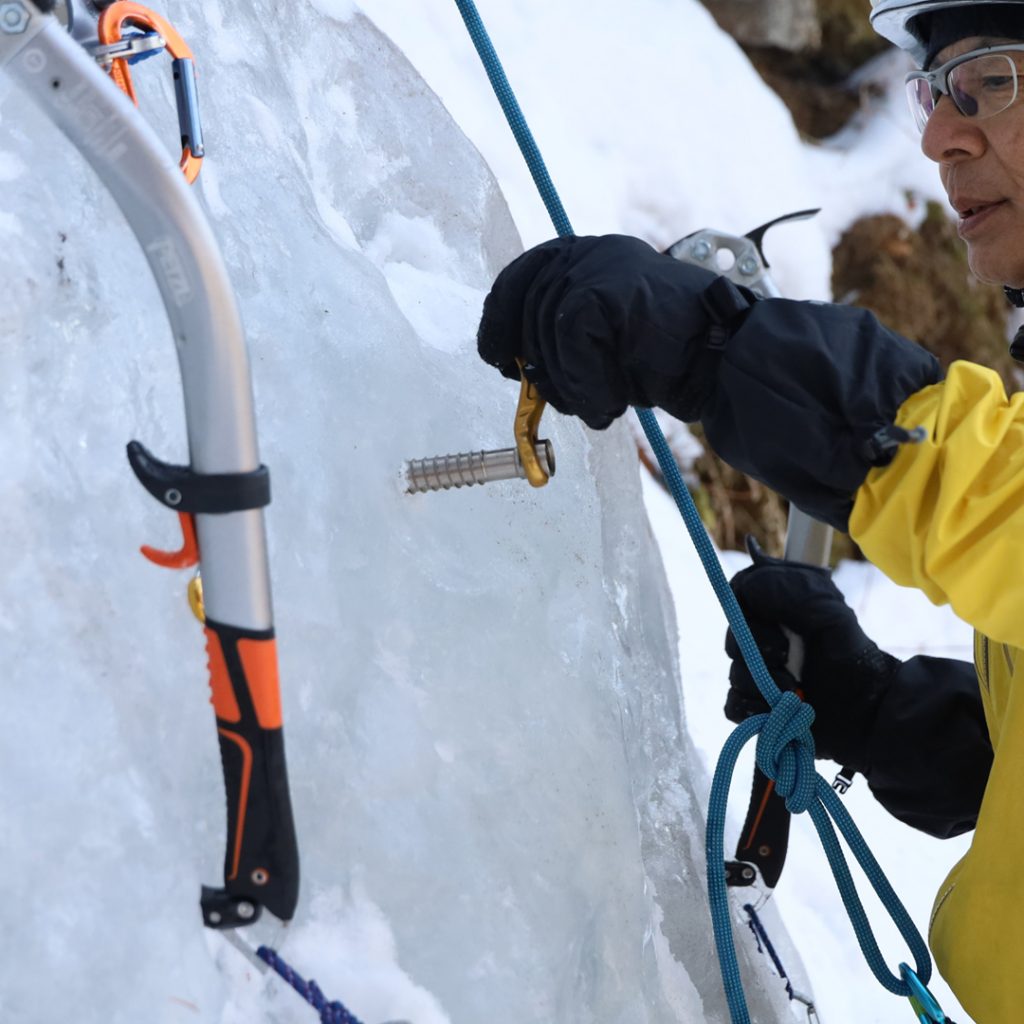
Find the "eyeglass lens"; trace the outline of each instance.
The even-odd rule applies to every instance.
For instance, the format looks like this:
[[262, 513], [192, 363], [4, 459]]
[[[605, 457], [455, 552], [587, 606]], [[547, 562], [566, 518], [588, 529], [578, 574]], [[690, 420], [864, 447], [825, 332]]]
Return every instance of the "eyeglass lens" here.
[[[946, 76], [946, 85], [950, 97], [961, 114], [967, 117], [981, 119], [1000, 113], [1013, 103], [1017, 95], [1017, 66], [1007, 54], [983, 54], [955, 66]], [[923, 77], [913, 79], [907, 83], [910, 106], [919, 129], [923, 131], [943, 91]]]

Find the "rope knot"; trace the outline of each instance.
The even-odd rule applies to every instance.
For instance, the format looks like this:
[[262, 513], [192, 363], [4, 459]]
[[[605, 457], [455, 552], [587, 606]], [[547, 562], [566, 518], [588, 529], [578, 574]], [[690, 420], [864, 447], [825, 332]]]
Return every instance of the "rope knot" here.
[[815, 797], [817, 776], [814, 765], [815, 746], [810, 730], [815, 717], [814, 710], [791, 691], [785, 691], [767, 716], [758, 736], [756, 751], [756, 763], [768, 779], [774, 782], [777, 793], [785, 799], [787, 809], [793, 814], [802, 813], [810, 807]]

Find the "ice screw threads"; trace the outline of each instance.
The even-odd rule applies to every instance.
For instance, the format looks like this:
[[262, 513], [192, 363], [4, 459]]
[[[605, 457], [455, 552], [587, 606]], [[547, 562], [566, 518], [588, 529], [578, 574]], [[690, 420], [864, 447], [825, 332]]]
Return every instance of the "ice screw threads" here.
[[[411, 494], [443, 490], [512, 479], [526, 479], [526, 474], [516, 447], [498, 450], [470, 452], [438, 456], [407, 462], [405, 468], [406, 492]], [[548, 440], [538, 440], [535, 446], [536, 457], [552, 477], [555, 472], [554, 448]]]

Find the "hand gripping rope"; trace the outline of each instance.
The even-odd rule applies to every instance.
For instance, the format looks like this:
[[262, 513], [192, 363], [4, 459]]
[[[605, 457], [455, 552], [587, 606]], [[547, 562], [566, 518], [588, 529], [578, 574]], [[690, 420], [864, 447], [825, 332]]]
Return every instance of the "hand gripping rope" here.
[[[930, 1016], [918, 1014], [921, 1024], [942, 1024], [946, 1019], [929, 993], [930, 1007], [921, 996], [931, 975], [931, 961], [924, 941], [832, 787], [814, 769], [814, 744], [809, 730], [815, 713], [793, 693], [782, 693], [771, 678], [727, 580], [652, 409], [636, 408], [636, 413], [752, 675], [771, 710], [768, 714], [755, 716], [738, 726], [725, 745], [713, 781], [706, 831], [709, 901], [724, 984], [733, 1024], [750, 1024], [734, 946], [725, 874], [724, 831], [729, 785], [739, 751], [757, 734], [756, 764], [775, 785], [791, 813], [808, 812], [818, 833], [865, 959], [880, 984], [895, 994], [910, 998], [916, 1013], [921, 1006]], [[455, 0], [461, 15], [558, 235], [571, 235], [573, 230], [473, 0]], [[916, 963], [916, 972], [901, 963], [901, 978], [891, 974], [879, 950], [831, 822], [835, 822], [908, 946]]]

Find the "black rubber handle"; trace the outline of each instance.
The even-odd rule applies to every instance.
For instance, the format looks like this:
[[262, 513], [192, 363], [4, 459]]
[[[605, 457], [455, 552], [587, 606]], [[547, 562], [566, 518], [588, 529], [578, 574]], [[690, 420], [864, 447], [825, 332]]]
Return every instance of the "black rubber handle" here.
[[[212, 699], [215, 712], [227, 801], [227, 836], [223, 890], [204, 890], [203, 906], [206, 923], [214, 927], [230, 927], [254, 920], [262, 906], [284, 921], [293, 917], [298, 897], [299, 861], [288, 784], [273, 631], [251, 631], [207, 621], [206, 629]], [[233, 919], [224, 910], [225, 905], [236, 905], [252, 903]]]

